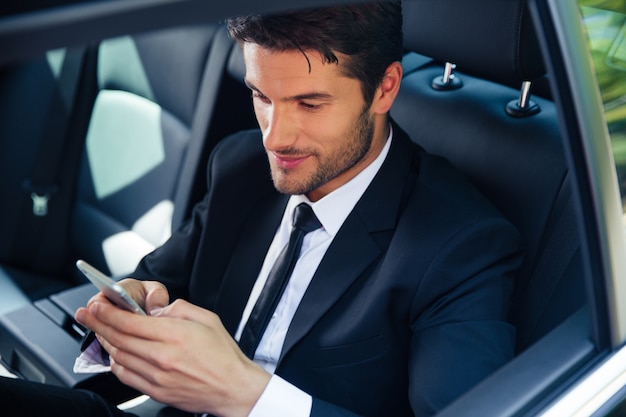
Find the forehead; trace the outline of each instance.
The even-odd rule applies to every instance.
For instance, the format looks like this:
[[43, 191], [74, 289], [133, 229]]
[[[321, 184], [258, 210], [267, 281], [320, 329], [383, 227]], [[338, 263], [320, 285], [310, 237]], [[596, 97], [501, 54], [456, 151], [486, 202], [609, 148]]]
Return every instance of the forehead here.
[[316, 51], [303, 52], [298, 50], [280, 51], [269, 50], [253, 43], [244, 43], [242, 47], [246, 70], [246, 81], [251, 85], [265, 92], [265, 88], [284, 88], [292, 89], [312, 87], [320, 88], [337, 86], [346, 82], [349, 78], [342, 73], [340, 65], [333, 63], [325, 63], [320, 53]]

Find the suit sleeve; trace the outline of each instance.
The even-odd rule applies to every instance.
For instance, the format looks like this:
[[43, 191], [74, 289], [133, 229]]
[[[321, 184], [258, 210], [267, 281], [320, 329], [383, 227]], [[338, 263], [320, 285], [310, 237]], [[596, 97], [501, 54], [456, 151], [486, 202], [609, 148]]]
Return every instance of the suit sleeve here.
[[158, 281], [164, 284], [169, 291], [171, 300], [188, 297], [189, 283], [203, 230], [206, 225], [211, 196], [211, 184], [214, 179], [213, 166], [224, 141], [217, 145], [208, 162], [207, 175], [207, 192], [202, 200], [195, 205], [189, 219], [177, 230], [173, 234], [164, 244], [145, 256], [139, 264], [132, 276], [137, 279]]
[[411, 404], [416, 416], [433, 415], [512, 358], [514, 354], [515, 328], [507, 322], [515, 275], [522, 259], [519, 237], [516, 230], [508, 223], [500, 219], [490, 219], [471, 224], [457, 232], [434, 257], [415, 296], [409, 364], [409, 392]]
[[[438, 250], [428, 266], [427, 271], [414, 297], [408, 367], [409, 381], [409, 399], [415, 417], [422, 417], [434, 415], [508, 361], [513, 357], [515, 332], [514, 327], [507, 322], [508, 313], [515, 275], [522, 258], [518, 233], [509, 223], [501, 219], [488, 219], [467, 226], [454, 235]], [[313, 397], [311, 417], [357, 417], [355, 413]]]
[[360, 417], [360, 416], [347, 410], [315, 398], [313, 400], [311, 412], [311, 417]]
[[191, 219], [175, 232], [166, 243], [143, 258], [132, 276], [137, 279], [158, 281], [164, 284], [169, 291], [171, 300], [178, 298], [187, 298], [189, 280], [197, 250], [198, 244], [202, 231], [206, 208], [206, 198], [195, 207]]

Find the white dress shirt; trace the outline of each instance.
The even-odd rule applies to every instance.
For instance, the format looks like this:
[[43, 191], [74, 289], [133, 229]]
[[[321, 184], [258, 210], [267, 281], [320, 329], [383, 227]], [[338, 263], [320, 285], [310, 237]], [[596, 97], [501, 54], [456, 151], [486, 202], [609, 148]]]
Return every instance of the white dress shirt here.
[[[374, 161], [350, 181], [313, 204], [305, 195], [295, 195], [290, 197], [282, 219], [246, 305], [234, 339], [238, 340], [266, 281], [270, 271], [283, 247], [287, 245], [290, 233], [294, 207], [303, 202], [309, 203], [323, 227], [305, 235], [300, 254], [289, 281], [255, 353], [254, 361], [270, 373], [274, 374], [289, 326], [311, 280], [325, 253], [344, 222], [379, 170], [387, 155], [391, 144], [392, 132], [390, 125], [390, 134], [382, 151]], [[305, 417], [310, 415], [312, 400], [311, 396], [276, 375], [272, 375], [270, 382], [248, 417], [274, 416]]]

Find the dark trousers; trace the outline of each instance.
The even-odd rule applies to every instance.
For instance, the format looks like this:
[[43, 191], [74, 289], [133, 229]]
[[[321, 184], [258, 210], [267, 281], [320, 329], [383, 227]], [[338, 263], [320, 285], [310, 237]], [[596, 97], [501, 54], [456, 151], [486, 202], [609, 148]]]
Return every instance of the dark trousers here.
[[0, 377], [0, 415], [8, 417], [130, 417], [134, 415], [122, 411], [96, 394], [88, 391], [59, 387], [21, 380]]

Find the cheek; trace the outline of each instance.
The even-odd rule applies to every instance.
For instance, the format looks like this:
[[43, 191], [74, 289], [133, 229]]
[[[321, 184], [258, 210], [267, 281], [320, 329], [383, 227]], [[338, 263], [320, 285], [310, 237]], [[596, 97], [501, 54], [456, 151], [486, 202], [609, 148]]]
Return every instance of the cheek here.
[[336, 148], [347, 136], [351, 136], [353, 128], [353, 123], [350, 123], [351, 119], [349, 114], [342, 117], [336, 117], [336, 114], [329, 117], [313, 117], [306, 121], [302, 126], [308, 137], [315, 141], [321, 146], [325, 148], [332, 149]]
[[265, 106], [254, 104], [253, 106], [255, 115], [258, 123], [261, 130], [265, 130], [268, 124], [268, 114]]

